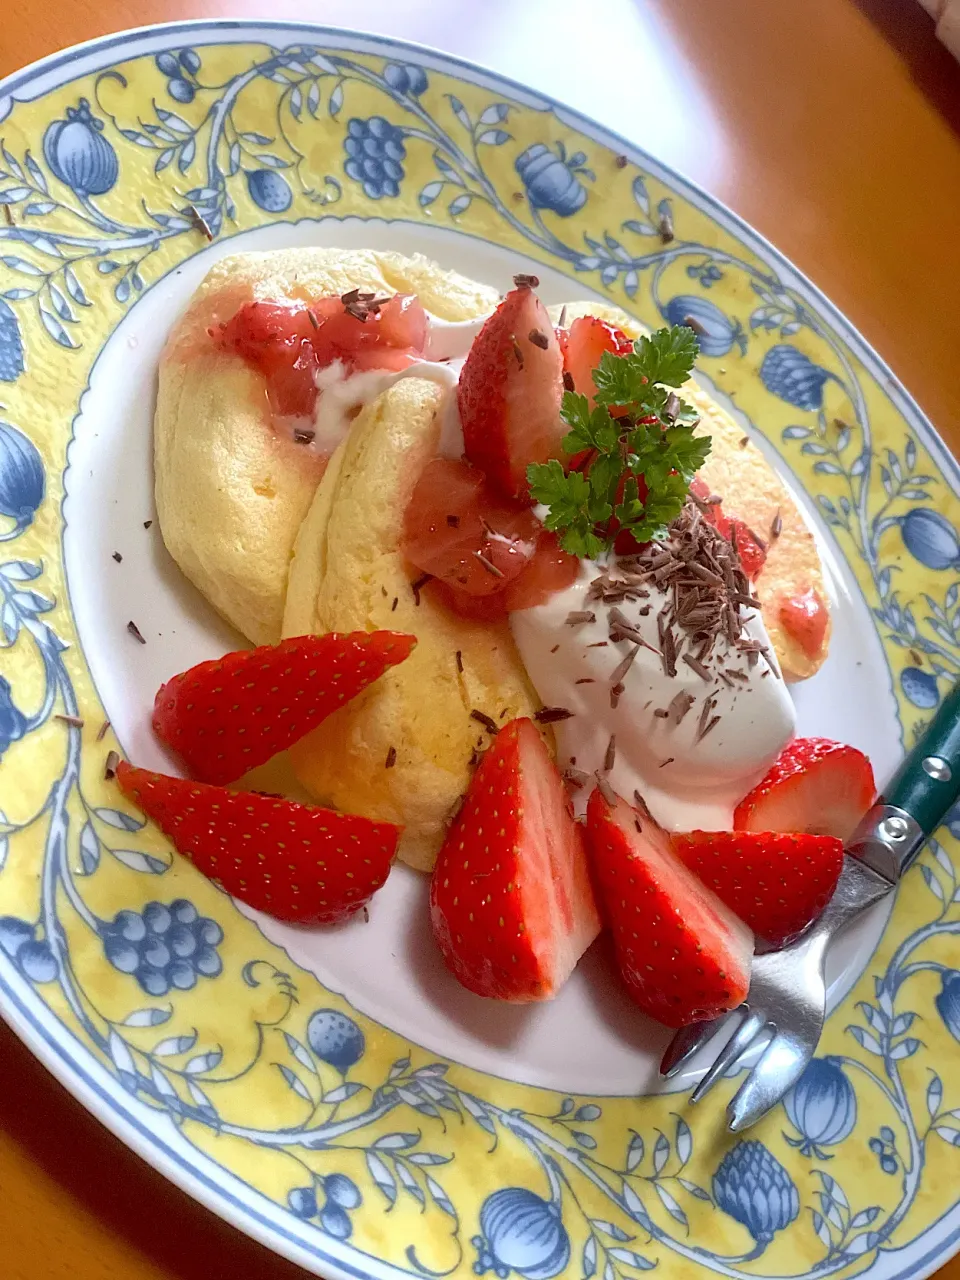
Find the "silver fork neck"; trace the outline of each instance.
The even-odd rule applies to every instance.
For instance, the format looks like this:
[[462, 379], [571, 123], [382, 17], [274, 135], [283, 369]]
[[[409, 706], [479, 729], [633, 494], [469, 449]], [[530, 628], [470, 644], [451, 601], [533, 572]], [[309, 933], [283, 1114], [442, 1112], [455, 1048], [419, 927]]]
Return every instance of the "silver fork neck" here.
[[846, 848], [848, 854], [871, 868], [891, 884], [895, 885], [920, 851], [927, 837], [911, 814], [898, 807], [880, 802], [873, 806], [863, 818]]

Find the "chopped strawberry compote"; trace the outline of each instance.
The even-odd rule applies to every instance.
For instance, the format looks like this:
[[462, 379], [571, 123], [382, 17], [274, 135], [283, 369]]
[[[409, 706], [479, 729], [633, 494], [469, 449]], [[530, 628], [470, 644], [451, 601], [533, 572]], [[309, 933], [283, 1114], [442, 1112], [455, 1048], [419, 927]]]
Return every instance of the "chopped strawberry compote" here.
[[822, 650], [828, 620], [828, 612], [819, 594], [812, 587], [786, 598], [780, 603], [779, 615], [781, 624], [786, 632], [794, 639], [809, 659], [815, 659]]
[[[743, 570], [752, 583], [756, 581], [766, 561], [766, 545], [744, 521], [726, 514], [720, 503], [713, 502], [706, 516], [724, 537], [733, 541], [738, 552]], [[699, 477], [695, 477], [690, 486], [690, 493], [701, 502], [707, 502], [711, 496], [709, 488]]]
[[239, 354], [265, 377], [273, 412], [285, 416], [312, 416], [318, 394], [315, 379], [318, 371], [339, 360], [348, 372], [376, 369], [401, 370], [423, 354], [426, 338], [427, 318], [416, 296], [396, 295], [372, 308], [365, 297], [357, 301], [348, 294], [344, 298], [326, 297], [312, 303], [252, 301], [244, 304], [220, 329], [220, 345]]
[[414, 491], [405, 516], [403, 552], [415, 567], [435, 580], [430, 589], [440, 594], [447, 605], [465, 616], [492, 621], [510, 611], [538, 604], [576, 578], [578, 561], [561, 550], [553, 535], [545, 533], [528, 505], [502, 498], [480, 470], [464, 461], [437, 459], [427, 465]]

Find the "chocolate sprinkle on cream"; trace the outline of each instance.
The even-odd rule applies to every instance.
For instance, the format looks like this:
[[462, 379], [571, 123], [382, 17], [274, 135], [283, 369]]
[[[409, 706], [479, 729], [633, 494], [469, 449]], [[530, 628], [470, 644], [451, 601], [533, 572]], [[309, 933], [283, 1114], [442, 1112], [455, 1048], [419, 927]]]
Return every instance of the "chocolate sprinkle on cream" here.
[[669, 757], [662, 762], [658, 767], [661, 768], [665, 767], [675, 761], [675, 757]]
[[145, 639], [136, 624], [131, 619], [127, 624], [127, 630], [140, 644], [144, 645], [147, 643]]
[[559, 643], [553, 646], [550, 651], [551, 654], [555, 654], [559, 650], [560, 646]]
[[578, 685], [590, 683], [594, 683], [595, 679], [591, 677], [584, 677], [577, 679], [574, 683]]
[[669, 710], [661, 708], [654, 709], [654, 716], [659, 719], [666, 719], [669, 715]]
[[603, 771], [608, 773], [613, 769], [616, 758], [616, 736], [615, 734], [610, 737], [605, 754], [603, 767]]
[[611, 684], [618, 685], [621, 683], [635, 661], [641, 647], [638, 643], [618, 665], [611, 674], [610, 678]]
[[556, 706], [545, 706], [534, 713], [534, 719], [541, 724], [548, 724], [563, 721], [572, 717], [575, 714], [567, 708]]
[[153, 523], [152, 519], [143, 522], [143, 528], [146, 530], [150, 529]]
[[118, 563], [122, 562], [122, 554], [116, 551], [112, 553], [112, 558]]
[[420, 594], [421, 590], [431, 579], [434, 576], [430, 574], [424, 574], [410, 585], [416, 607], [420, 605]]
[[106, 758], [104, 770], [104, 776], [105, 780], [112, 780], [116, 775], [117, 767], [120, 761], [120, 757], [115, 750], [111, 750], [108, 754]]
[[397, 759], [397, 752], [395, 747], [391, 746], [388, 750], [385, 762], [385, 768], [390, 769], [394, 767]]
[[596, 616], [594, 612], [583, 610], [569, 612], [565, 620], [565, 625], [574, 626], [582, 624], [595, 622]]
[[620, 699], [624, 691], [625, 687], [622, 683], [617, 683], [611, 686], [610, 693], [610, 703], [611, 709], [616, 709]]
[[597, 786], [600, 791], [602, 796], [609, 806], [615, 807], [617, 803], [617, 796], [607, 780], [602, 773], [598, 772], [595, 775]]
[[491, 717], [485, 713], [477, 709], [473, 709], [470, 713], [470, 717], [482, 725], [490, 733], [495, 735], [498, 731], [498, 727], [496, 721]]
[[703, 664], [694, 657], [689, 654], [682, 654], [682, 660], [704, 680], [709, 682], [711, 678], [710, 672]]
[[586, 784], [589, 779], [589, 775], [581, 770], [574, 768], [569, 768], [564, 771], [562, 776], [567, 783], [575, 789], [581, 789]]
[[695, 702], [694, 696], [685, 691], [680, 691], [674, 697], [668, 707], [669, 717], [674, 725], [679, 725]]

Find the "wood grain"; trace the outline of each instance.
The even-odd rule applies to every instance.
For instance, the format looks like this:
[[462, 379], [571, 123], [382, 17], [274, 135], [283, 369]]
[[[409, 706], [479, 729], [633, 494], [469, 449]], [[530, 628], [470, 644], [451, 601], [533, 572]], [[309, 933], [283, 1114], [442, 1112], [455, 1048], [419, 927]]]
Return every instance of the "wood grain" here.
[[[955, 292], [960, 276], [960, 68], [934, 38], [932, 22], [919, 5], [900, 0], [649, 0], [593, 0], [587, 27], [579, 0], [431, 0], [329, 0], [91, 0], [75, 0], [52, 11], [39, 0], [5, 0], [0, 28], [0, 75], [72, 43], [146, 22], [260, 14], [368, 29], [421, 41], [502, 70], [591, 113], [705, 186], [775, 243], [852, 319], [919, 401], [956, 452], [960, 445], [959, 333]], [[5, 1280], [222, 1280], [291, 1280], [302, 1273], [222, 1224], [127, 1151], [56, 1084], [6, 1029], [0, 1028], [0, 1232]], [[960, 1280], [960, 1260], [943, 1269], [940, 1280]]]

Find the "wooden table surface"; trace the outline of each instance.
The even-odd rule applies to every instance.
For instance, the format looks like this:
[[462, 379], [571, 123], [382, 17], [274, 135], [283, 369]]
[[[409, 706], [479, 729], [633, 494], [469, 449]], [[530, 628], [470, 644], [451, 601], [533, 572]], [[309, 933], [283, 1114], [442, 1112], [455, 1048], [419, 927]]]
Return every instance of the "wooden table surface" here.
[[[0, 76], [69, 44], [146, 22], [257, 14], [363, 28], [420, 41], [491, 66], [564, 100], [632, 138], [725, 201], [784, 251], [847, 314], [911, 390], [955, 452], [960, 450], [960, 332], [955, 291], [960, 278], [960, 67], [934, 39], [932, 23], [916, 0], [599, 0], [587, 8], [577, 0], [263, 0], [72, 0], [55, 7], [39, 0], [4, 0], [0, 22]], [[0, 1271], [6, 1280], [263, 1280], [293, 1280], [303, 1273], [227, 1227], [140, 1162], [67, 1095], [0, 1024]], [[960, 1280], [960, 1258], [943, 1269], [940, 1280]]]

